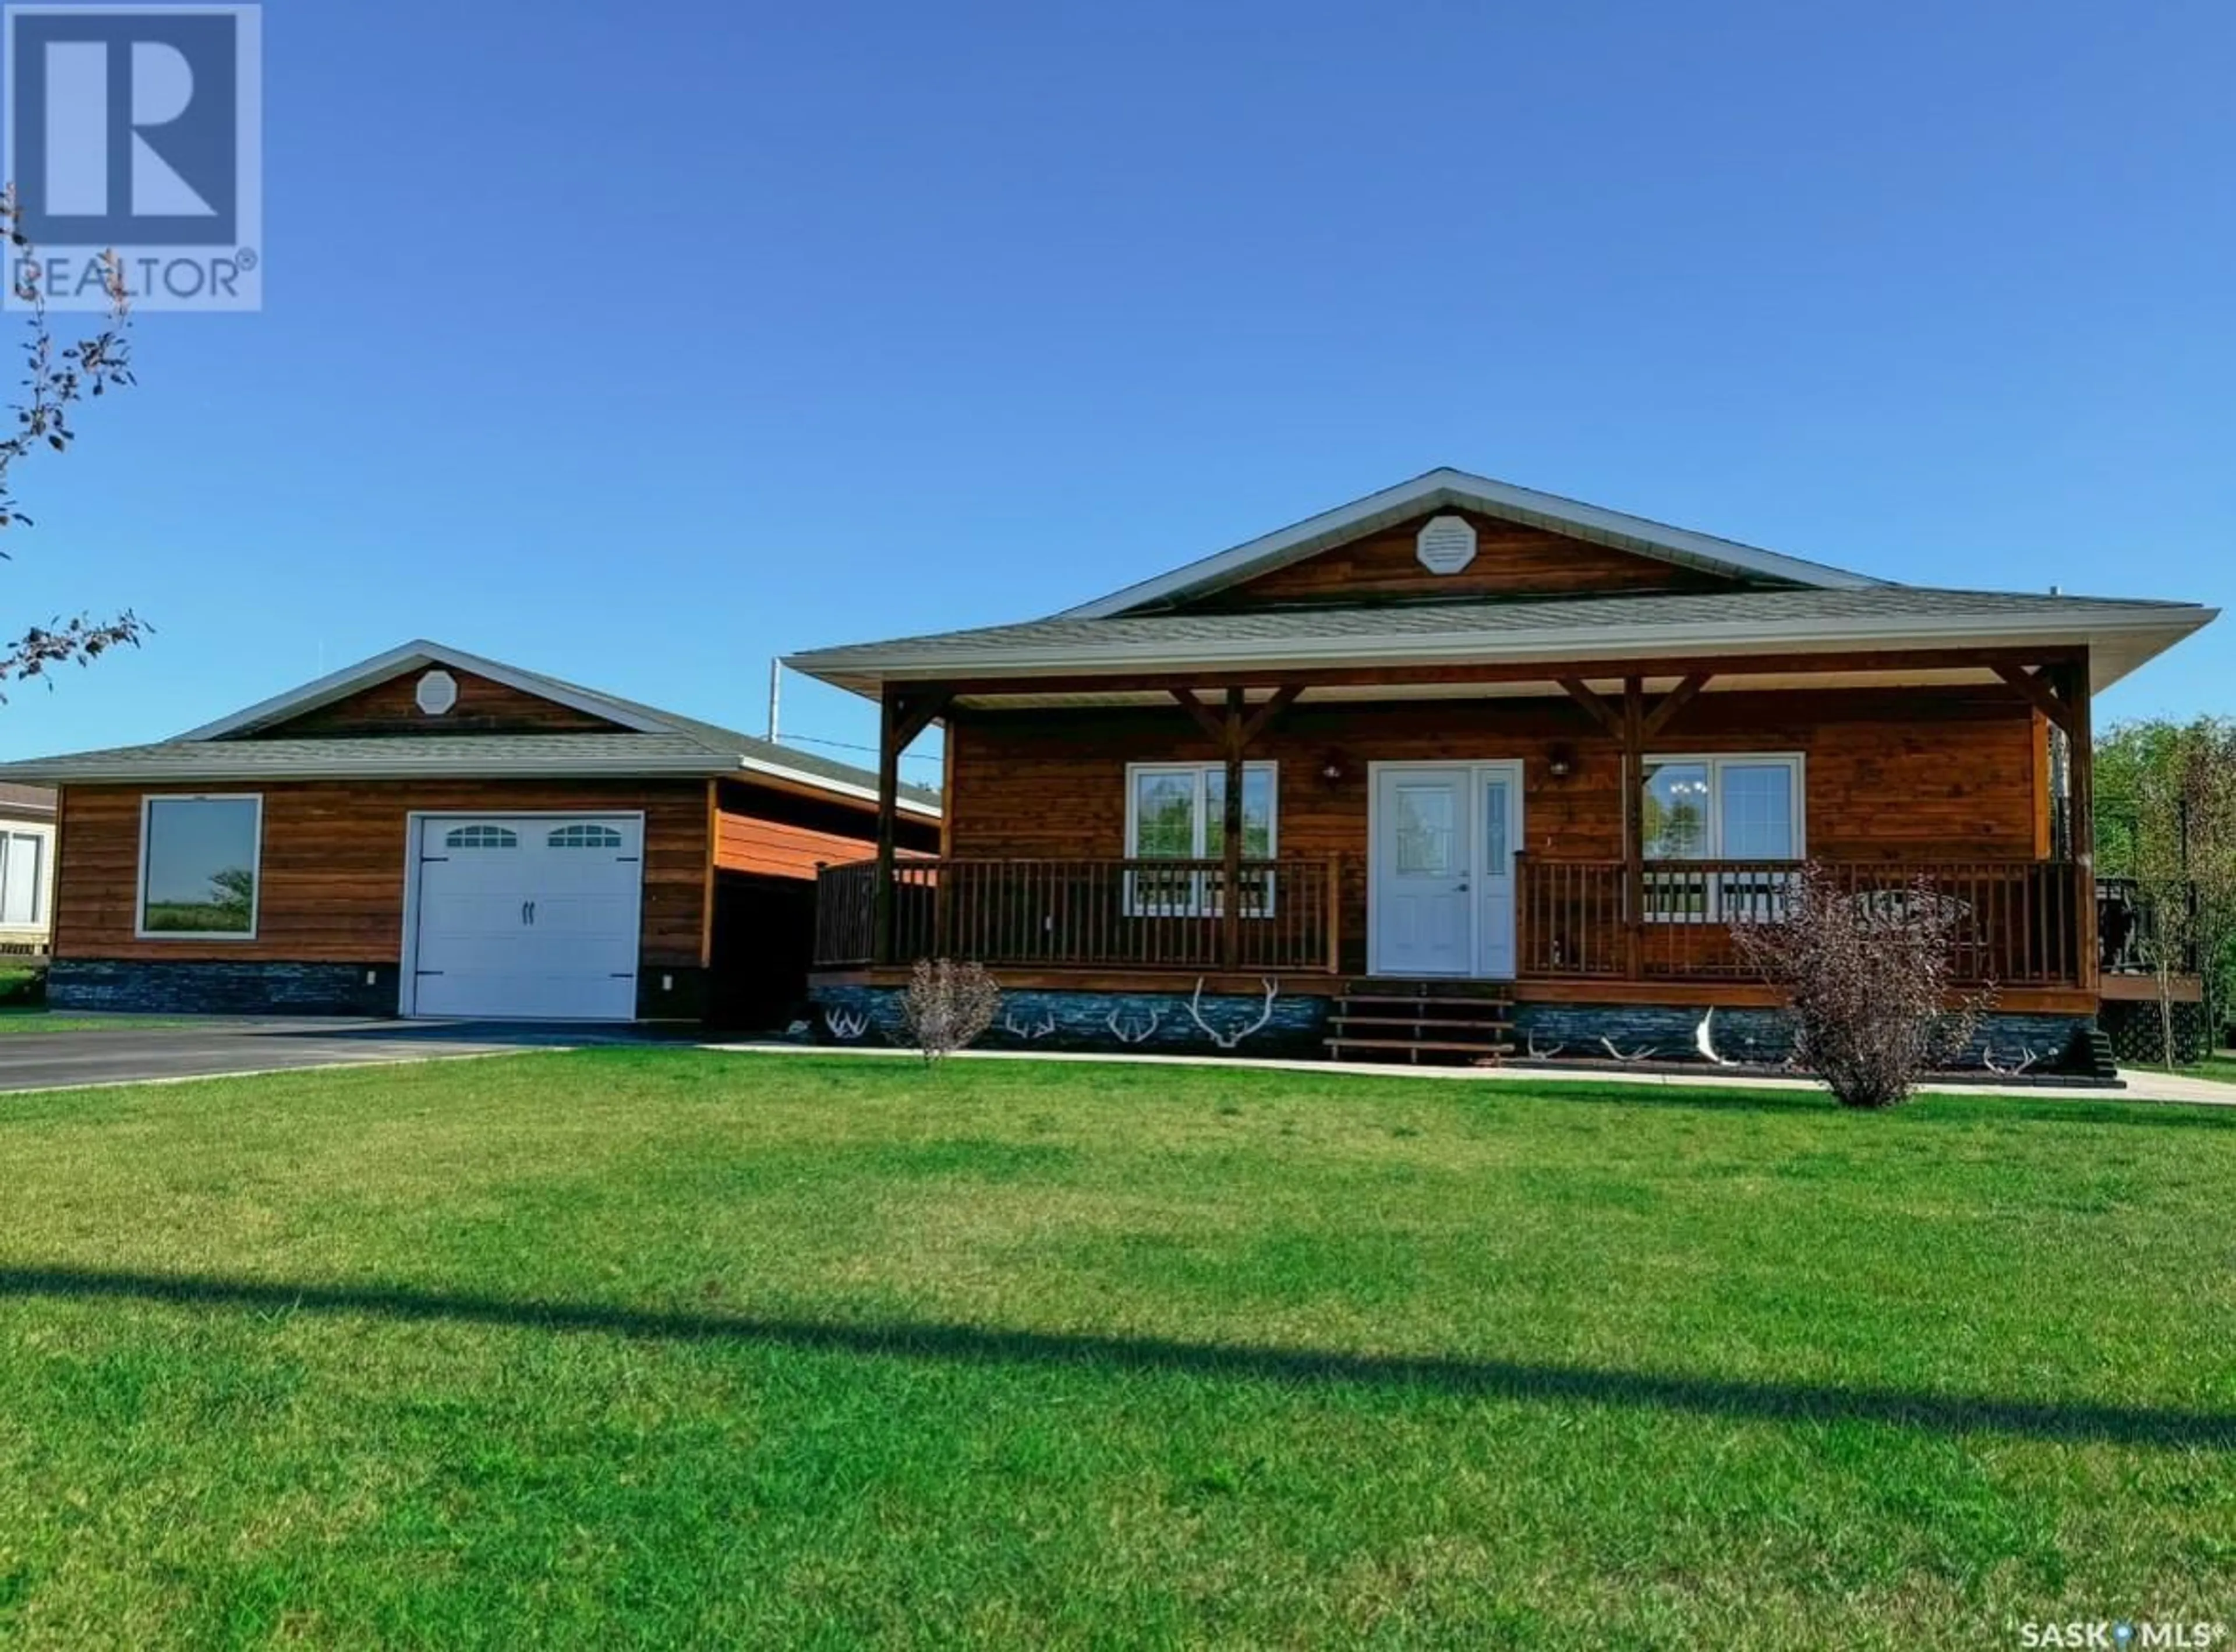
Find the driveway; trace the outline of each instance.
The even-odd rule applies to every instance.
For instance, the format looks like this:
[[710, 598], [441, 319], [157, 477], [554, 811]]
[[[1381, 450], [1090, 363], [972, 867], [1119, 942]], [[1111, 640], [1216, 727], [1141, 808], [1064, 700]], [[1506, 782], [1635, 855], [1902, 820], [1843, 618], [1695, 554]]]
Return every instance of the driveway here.
[[649, 1035], [632, 1029], [487, 1023], [441, 1023], [297, 1018], [270, 1020], [214, 1018], [185, 1026], [116, 1026], [85, 1031], [28, 1032], [0, 1036], [0, 1093], [371, 1063], [417, 1062], [601, 1043], [644, 1041]]

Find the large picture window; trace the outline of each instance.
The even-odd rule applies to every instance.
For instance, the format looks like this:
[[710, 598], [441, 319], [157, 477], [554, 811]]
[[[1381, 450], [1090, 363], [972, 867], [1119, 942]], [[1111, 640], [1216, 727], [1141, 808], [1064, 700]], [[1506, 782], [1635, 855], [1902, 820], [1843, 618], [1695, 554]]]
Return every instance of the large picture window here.
[[[1127, 854], [1129, 859], [1213, 860], [1225, 854], [1226, 770], [1222, 764], [1134, 764], [1128, 771]], [[1137, 916], [1220, 912], [1219, 872], [1194, 868], [1163, 875], [1138, 869], [1128, 877], [1128, 905]], [[1265, 761], [1244, 766], [1242, 857], [1248, 861], [1273, 859], [1277, 842], [1277, 765]], [[1272, 910], [1272, 874], [1256, 872], [1245, 880], [1243, 914], [1260, 917]]]
[[1670, 864], [1693, 861], [1793, 862], [1805, 854], [1804, 760], [1799, 754], [1743, 754], [1649, 757], [1646, 761], [1640, 793], [1647, 872], [1646, 917], [1674, 920], [1769, 916], [1780, 909], [1790, 875], [1772, 868], [1685, 872]]
[[260, 847], [260, 797], [247, 796], [153, 797], [144, 799], [138, 933], [144, 938], [253, 939], [256, 931]]

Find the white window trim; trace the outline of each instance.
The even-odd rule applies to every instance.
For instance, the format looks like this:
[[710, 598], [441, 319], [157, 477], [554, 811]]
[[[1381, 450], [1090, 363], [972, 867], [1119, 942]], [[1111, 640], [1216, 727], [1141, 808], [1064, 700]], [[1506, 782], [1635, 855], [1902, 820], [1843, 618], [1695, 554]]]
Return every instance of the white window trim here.
[[[1182, 774], [1193, 776], [1196, 788], [1194, 825], [1194, 847], [1187, 859], [1206, 860], [1214, 858], [1204, 851], [1207, 841], [1209, 774], [1224, 772], [1225, 763], [1215, 761], [1131, 761], [1126, 765], [1125, 860], [1155, 860], [1139, 852], [1139, 779], [1145, 774]], [[1197, 887], [1185, 904], [1136, 898], [1134, 874], [1128, 872], [1123, 906], [1128, 917], [1222, 916], [1224, 904]], [[1268, 859], [1278, 859], [1279, 838], [1279, 782], [1278, 760], [1247, 760], [1243, 766], [1246, 782], [1253, 773], [1263, 773], [1268, 780]], [[1273, 916], [1276, 893], [1270, 882], [1260, 910], [1246, 914], [1255, 918]]]
[[[158, 941], [194, 941], [253, 942], [258, 937], [260, 926], [263, 795], [256, 793], [144, 793], [141, 801], [139, 849], [135, 900], [135, 939]], [[248, 801], [254, 805], [254, 846], [251, 868], [253, 879], [250, 925], [246, 931], [150, 931], [146, 925], [147, 884], [150, 819], [155, 804], [199, 801]]]
[[[46, 933], [51, 930], [55, 872], [54, 859], [56, 833], [53, 825], [23, 820], [0, 821], [0, 838], [29, 837], [40, 841], [40, 868], [33, 889], [34, 915], [26, 922], [8, 922], [0, 912], [0, 931], [16, 936]], [[4, 859], [0, 859], [0, 866], [4, 866]]]
[[[1792, 772], [1792, 821], [1794, 852], [1787, 860], [1797, 867], [1807, 859], [1807, 819], [1806, 754], [1797, 751], [1767, 752], [1720, 751], [1647, 754], [1643, 760], [1645, 767], [1691, 764], [1704, 766], [1708, 771], [1708, 835], [1713, 851], [1697, 861], [1682, 858], [1647, 856], [1643, 863], [1649, 875], [1680, 872], [1688, 865], [1733, 859], [1724, 852], [1721, 771], [1726, 766], [1786, 767]], [[1715, 923], [1724, 921], [1723, 879], [1704, 872], [1700, 875], [1706, 889], [1700, 912], [1648, 911], [1642, 913], [1644, 922], [1685, 924]], [[1631, 790], [1631, 807], [1643, 809], [1644, 772], [1635, 777]]]

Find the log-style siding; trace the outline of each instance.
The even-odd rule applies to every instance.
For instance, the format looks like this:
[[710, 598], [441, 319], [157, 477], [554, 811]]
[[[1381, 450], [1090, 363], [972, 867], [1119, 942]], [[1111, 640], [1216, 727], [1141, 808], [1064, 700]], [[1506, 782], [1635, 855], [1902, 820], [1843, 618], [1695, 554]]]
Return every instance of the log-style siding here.
[[[646, 822], [641, 964], [647, 967], [698, 965], [706, 944], [703, 909], [709, 877], [707, 787], [704, 780], [585, 782], [318, 782], [198, 787], [68, 787], [62, 792], [55, 951], [67, 959], [229, 960], [393, 964], [400, 958], [407, 860], [406, 816], [413, 811], [644, 813]], [[260, 793], [264, 800], [257, 936], [252, 940], [136, 939], [134, 933], [143, 796]]]
[[258, 739], [523, 733], [611, 732], [621, 725], [462, 669], [444, 667], [457, 683], [459, 699], [449, 712], [433, 716], [418, 710], [414, 695], [424, 669], [410, 670], [343, 699], [242, 737]]
[[[1885, 860], [2030, 859], [2039, 840], [2038, 738], [2031, 710], [1998, 689], [1917, 689], [1707, 693], [1686, 708], [1654, 746], [1654, 754], [1800, 751], [1806, 758], [1805, 822], [1810, 852], [1832, 859]], [[1571, 701], [1533, 698], [1292, 708], [1248, 752], [1249, 760], [1279, 762], [1279, 852], [1283, 856], [1340, 856], [1345, 968], [1364, 967], [1370, 761], [1522, 759], [1525, 764], [1525, 850], [1540, 857], [1621, 858], [1624, 783], [1616, 745]], [[1129, 761], [1217, 760], [1219, 752], [1178, 706], [1169, 710], [961, 712], [950, 721], [949, 852], [957, 857], [1118, 857], [1125, 854], [1126, 766]], [[1573, 772], [1555, 780], [1548, 766], [1555, 747], [1570, 756]], [[1320, 773], [1332, 757], [1344, 776], [1332, 784]]]
[[[873, 810], [826, 799], [809, 798], [761, 787], [725, 780], [717, 790], [713, 861], [716, 870], [813, 880], [818, 865], [837, 865], [865, 859], [874, 853], [876, 819]], [[904, 853], [928, 852], [938, 847], [938, 823], [905, 813], [896, 823], [897, 841]]]
[[1192, 609], [1224, 611], [1254, 607], [1316, 602], [1345, 603], [1422, 597], [1575, 596], [1598, 594], [1737, 589], [1738, 581], [1584, 541], [1551, 531], [1463, 510], [1462, 514], [1476, 527], [1478, 541], [1476, 556], [1465, 569], [1441, 576], [1423, 566], [1417, 557], [1417, 536], [1428, 515], [1346, 543], [1188, 603]]
[[717, 816], [714, 862], [718, 870], [812, 880], [819, 865], [841, 864], [864, 859], [871, 847], [861, 839], [722, 811]]

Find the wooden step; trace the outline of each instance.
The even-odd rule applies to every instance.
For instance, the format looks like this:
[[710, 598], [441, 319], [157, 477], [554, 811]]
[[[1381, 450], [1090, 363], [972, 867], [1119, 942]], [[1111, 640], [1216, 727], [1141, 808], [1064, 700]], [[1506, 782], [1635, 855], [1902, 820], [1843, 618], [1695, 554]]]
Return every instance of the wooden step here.
[[1346, 992], [1338, 1001], [1344, 1004], [1406, 1005], [1446, 1011], [1476, 1010], [1496, 1011], [1511, 1008], [1511, 1000], [1506, 997], [1419, 997], [1370, 992]]
[[1397, 996], [1410, 998], [1476, 999], [1480, 998], [1504, 998], [1511, 995], [1512, 983], [1463, 978], [1425, 980], [1417, 978], [1368, 977], [1347, 978], [1343, 984], [1345, 996]]
[[1332, 1023], [1342, 1025], [1428, 1028], [1458, 1028], [1490, 1031], [1512, 1031], [1512, 1022], [1504, 1018], [1466, 1018], [1442, 1017], [1374, 1015], [1355, 1015], [1340, 1010], [1328, 1017]]
[[1513, 1054], [1516, 1047], [1507, 1043], [1488, 1043], [1459, 1042], [1330, 1037], [1323, 1041], [1332, 1051], [1351, 1049], [1444, 1053], [1502, 1056]]

